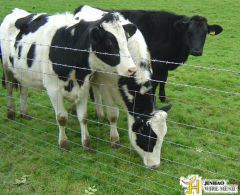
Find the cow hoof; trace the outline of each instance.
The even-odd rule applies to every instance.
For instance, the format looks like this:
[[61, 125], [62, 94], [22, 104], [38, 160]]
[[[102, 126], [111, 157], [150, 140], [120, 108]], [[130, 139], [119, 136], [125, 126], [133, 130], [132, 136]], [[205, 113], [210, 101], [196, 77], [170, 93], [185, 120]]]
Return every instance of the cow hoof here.
[[114, 149], [116, 149], [120, 147], [120, 141], [118, 140], [114, 142], [111, 142], [111, 147]]
[[96, 151], [92, 149], [90, 138], [89, 138], [84, 141], [83, 150], [85, 152], [90, 152], [95, 153]]
[[70, 148], [68, 144], [68, 140], [61, 140], [59, 144], [59, 148], [65, 151], [69, 151], [70, 149]]
[[91, 148], [93, 147], [83, 147], [83, 151], [86, 152], [96, 153], [97, 152], [93, 149]]
[[15, 120], [15, 112], [11, 110], [8, 110], [7, 115], [8, 119], [13, 120]]
[[71, 109], [71, 114], [73, 115], [77, 115], [77, 112], [75, 107]]
[[31, 120], [32, 118], [30, 115], [26, 114], [20, 114], [20, 118], [28, 120]]
[[159, 98], [161, 102], [165, 102], [166, 101], [166, 97], [161, 97]]
[[102, 120], [106, 119], [105, 118], [105, 117], [103, 113], [101, 114], [97, 113], [96, 115], [97, 119]]

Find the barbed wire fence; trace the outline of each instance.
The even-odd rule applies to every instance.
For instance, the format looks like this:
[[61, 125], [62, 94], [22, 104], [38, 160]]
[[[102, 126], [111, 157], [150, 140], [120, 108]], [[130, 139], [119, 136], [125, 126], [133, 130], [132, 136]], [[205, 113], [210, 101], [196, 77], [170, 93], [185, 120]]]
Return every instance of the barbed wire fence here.
[[[119, 144], [120, 148], [117, 152], [113, 152], [105, 151], [103, 145], [107, 143], [110, 147], [110, 141], [101, 137], [90, 135], [91, 138], [97, 141], [96, 146], [93, 150], [98, 154], [92, 154], [92, 156], [97, 155], [97, 159], [94, 157], [90, 157], [81, 152], [69, 151], [68, 154], [62, 153], [58, 150], [57, 142], [51, 143], [54, 139], [49, 140], [42, 136], [47, 134], [46, 138], [52, 137], [57, 140], [57, 131], [50, 133], [46, 130], [42, 130], [42, 127], [34, 127], [25, 122], [17, 120], [11, 120], [6, 117], [4, 113], [9, 108], [1, 104], [1, 113], [0, 118], [5, 122], [0, 125], [2, 130], [0, 131], [1, 137], [0, 142], [15, 146], [16, 149], [23, 149], [42, 158], [46, 158], [54, 164], [70, 169], [75, 172], [87, 175], [117, 188], [121, 190], [135, 195], [139, 189], [150, 193], [163, 194], [169, 190], [173, 193], [181, 193], [182, 189], [178, 186], [180, 174], [179, 172], [175, 175], [170, 173], [145, 167], [140, 160], [136, 160], [132, 158], [139, 158], [130, 144], [123, 143]], [[214, 170], [189, 163], [190, 158], [187, 154], [189, 151], [197, 157], [205, 155], [211, 159], [220, 159], [239, 163], [239, 157], [236, 150], [231, 154], [226, 154], [218, 152], [212, 148], [204, 147], [200, 148], [173, 140], [169, 140], [167, 134], [163, 141], [163, 147], [169, 146], [173, 150], [183, 152], [185, 161], [178, 161], [173, 158], [167, 158], [163, 155], [160, 159], [165, 162], [162, 166], [178, 167], [185, 168], [189, 174], [195, 173], [201, 173], [212, 177], [225, 178], [239, 184], [240, 179], [229, 175], [221, 174], [220, 170]], [[178, 129], [173, 127], [176, 126], [190, 130], [199, 130], [214, 136], [224, 136], [230, 141], [234, 139], [239, 141], [240, 137], [237, 133], [233, 133], [228, 130], [223, 132], [213, 128], [186, 123], [172, 119], [170, 114], [167, 124], [173, 129]], [[57, 130], [57, 125], [55, 121], [53, 108], [49, 105], [43, 105], [43, 103], [36, 103], [35, 99], [29, 97], [28, 104], [39, 109], [43, 109], [53, 113], [53, 118], [49, 119], [38, 115], [38, 110], [34, 110], [35, 113], [29, 115], [32, 120], [37, 121], [44, 126], [49, 125]], [[232, 96], [240, 96], [240, 93], [236, 91], [227, 91], [215, 88], [171, 82], [167, 81], [166, 84], [176, 87], [182, 87], [200, 91], [204, 91]], [[152, 62], [169, 63], [192, 68], [201, 69], [207, 71], [217, 71], [229, 74], [240, 74], [240, 71], [228, 69], [219, 69], [215, 67], [209, 67], [164, 61], [152, 58]], [[239, 114], [239, 109], [213, 105], [179, 98], [180, 97], [166, 97], [171, 101], [181, 102], [211, 108], [218, 109], [225, 112], [230, 111]], [[173, 182], [165, 183], [161, 178], [142, 177], [142, 175], [135, 173], [132, 167], [144, 170], [151, 174], [167, 178]], [[100, 131], [101, 126], [111, 127], [107, 122], [92, 118], [88, 118], [87, 121]], [[130, 167], [126, 170], [117, 166], [110, 161], [102, 161], [99, 156], [116, 161]], [[36, 45], [80, 52], [92, 52], [88, 50], [83, 50], [39, 44]], [[30, 88], [39, 97], [46, 98], [46, 89]], [[102, 176], [90, 175], [86, 170], [90, 168], [89, 164]], [[80, 137], [80, 133], [79, 129], [70, 128], [68, 125], [66, 130]], [[80, 138], [78, 142], [69, 139], [69, 141], [75, 149], [81, 147]], [[119, 133], [127, 136], [128, 129], [117, 126]], [[48, 61], [16, 57], [16, 59], [27, 60], [32, 60], [39, 63], [48, 63]], [[5, 91], [1, 91], [0, 96], [6, 99], [10, 98]], [[110, 72], [94, 70], [92, 71], [119, 76], [117, 74]], [[21, 68], [21, 71], [30, 71], [34, 73], [44, 74], [27, 68], [25, 69]], [[66, 64], [60, 64], [54, 63], [55, 66], [68, 67], [70, 66]], [[104, 87], [109, 88], [116, 87], [110, 84], [104, 84]], [[86, 71], [90, 69], [78, 67], [70, 67]], [[14, 40], [8, 40], [1, 38], [0, 41], [16, 42]], [[124, 109], [120, 108], [121, 115], [127, 112]], [[114, 55], [116, 54], [103, 53], [97, 52], [103, 55]], [[96, 106], [96, 103], [89, 100], [89, 104]], [[152, 81], [160, 83], [164, 81], [149, 79]], [[137, 181], [131, 181], [128, 177], [134, 177]], [[89, 80], [90, 84], [103, 85], [99, 83], [94, 83]], [[79, 163], [79, 159], [86, 161], [86, 163]], [[158, 97], [157, 95], [149, 93], [148, 95]], [[69, 114], [72, 118], [76, 119], [75, 115]], [[45, 149], [42, 144], [47, 145], [48, 149]], [[21, 44], [33, 44], [25, 42], [21, 42]], [[55, 157], [49, 158], [50, 153]], [[13, 97], [16, 101], [20, 98]], [[102, 104], [106, 108], [110, 106]], [[8, 123], [15, 127], [9, 127]], [[136, 93], [140, 93], [137, 91], [130, 91]], [[140, 115], [145, 115], [142, 113], [136, 113]], [[153, 183], [155, 187], [150, 188]], [[21, 112], [14, 111], [18, 114]], [[148, 136], [149, 138], [156, 139], [152, 137]], [[115, 185], [119, 182], [122, 184]], [[18, 70], [18, 67], [13, 68]], [[119, 87], [118, 90], [123, 90]], [[122, 177], [123, 174], [127, 177]], [[33, 113], [31, 109], [28, 110]], [[238, 122], [235, 123], [240, 126]], [[170, 127], [167, 128], [171, 131]]]

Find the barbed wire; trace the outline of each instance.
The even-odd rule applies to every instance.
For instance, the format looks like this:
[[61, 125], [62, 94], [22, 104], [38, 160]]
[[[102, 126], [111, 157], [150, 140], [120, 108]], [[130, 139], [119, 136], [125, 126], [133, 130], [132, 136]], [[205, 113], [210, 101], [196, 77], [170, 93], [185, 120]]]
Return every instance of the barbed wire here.
[[[151, 62], [155, 62], [168, 64], [172, 64], [182, 66], [187, 66], [196, 68], [209, 70], [214, 71], [222, 71], [227, 72], [240, 74], [240, 71], [238, 71], [227, 69], [219, 69], [215, 67], [206, 67], [204, 66], [187, 64], [182, 62], [179, 63], [179, 62], [166, 61], [157, 59], [151, 59]], [[135, 59], [137, 59], [136, 56], [132, 56], [115, 54], [104, 52], [93, 51], [86, 49], [80, 49], [65, 47], [58, 46], [52, 45], [47, 44], [35, 43], [36, 45], [41, 46], [53, 48], [69, 50], [73, 51], [82, 52], [92, 53], [106, 55], [122, 57], [130, 58], [135, 57]], [[0, 40], [11, 42], [22, 43], [30, 45], [32, 45], [32, 43], [31, 42], [21, 41], [12, 40], [10, 39], [0, 38]], [[141, 57], [140, 59], [142, 59]]]
[[[152, 79], [149, 78], [148, 81], [162, 83], [166, 84], [168, 83], [171, 85], [185, 87], [193, 88], [207, 91], [211, 91], [216, 92], [228, 94], [240, 96], [240, 93], [238, 92], [227, 91], [215, 89], [202, 87], [194, 85], [183, 84], [166, 81], [164, 81]], [[53, 63], [52, 61], [52, 64], [59, 66], [71, 68], [76, 69], [80, 69], [86, 71], [90, 71], [107, 74], [119, 76], [129, 78], [137, 78], [134, 76], [123, 76], [113, 72], [109, 72], [100, 70], [96, 70], [89, 68], [83, 68], [79, 67], [71, 66], [65, 64]], [[35, 71], [28, 68], [24, 68], [14, 67], [14, 69], [19, 69], [40, 74], [48, 75], [53, 76], [57, 76], [57, 75]], [[45, 61], [40, 60], [36, 60], [35, 61], [43, 63], [50, 63]], [[34, 60], [34, 59], [29, 58], [25, 58], [21, 57], [20, 59], [30, 60]], [[85, 82], [89, 82], [91, 81], [79, 80], [81, 79], [75, 79], [78, 81]], [[68, 77], [61, 76], [62, 78], [69, 79]], [[129, 91], [131, 91], [130, 89]], [[139, 91], [138, 93], [140, 93]], [[146, 92], [145, 94], [147, 94]], [[154, 93], [153, 95], [155, 95]]]
[[[161, 159], [172, 163], [175, 164], [183, 166], [194, 169], [204, 172], [207, 172], [211, 174], [217, 175], [230, 179], [237, 181], [240, 181], [240, 180], [218, 173], [216, 173], [212, 171], [196, 167], [186, 164], [178, 162], [165, 158], [160, 157], [162, 158]], [[1, 125], [4, 126], [6, 126], [5, 127], [15, 131], [24, 135], [26, 135], [34, 139], [48, 144], [49, 145], [53, 146], [57, 148], [59, 148], [55, 145], [51, 144], [48, 142], [42, 140], [38, 138], [33, 137], [25, 133], [19, 131], [15, 129], [9, 127], [5, 125]], [[42, 133], [50, 135], [54, 137], [58, 137], [56, 135], [49, 133], [45, 131], [43, 131], [39, 129], [33, 128], [22, 123], [20, 123], [13, 121], [17, 124], [19, 124], [29, 128], [32, 130], [35, 130]], [[75, 143], [73, 144], [78, 145], [82, 146], [82, 145], [71, 141], [71, 143]], [[87, 158], [89, 160], [93, 160], [86, 157], [81, 156], [81, 158]], [[140, 177], [131, 173], [127, 172], [128, 173], [137, 177]], [[157, 184], [158, 185], [163, 185], [158, 183], [153, 181], [153, 183]], [[103, 164], [100, 162], [96, 161], [96, 163]], [[96, 150], [96, 152], [101, 152], [98, 150]], [[74, 154], [73, 152], [69, 151], [69, 152]], [[164, 186], [168, 188], [170, 186]], [[121, 170], [120, 170], [118, 171], [125, 172]], [[117, 168], [113, 167], [115, 169]], [[107, 166], [110, 166], [112, 168], [110, 165]], [[166, 174], [165, 172], [164, 174]]]
[[[231, 160], [236, 161], [240, 161], [240, 159], [236, 158], [234, 158], [224, 155], [215, 153], [210, 151], [197, 148], [181, 144], [170, 141], [165, 139], [161, 139], [161, 141], [172, 144], [173, 145], [184, 148], [190, 149], [196, 152], [200, 150], [201, 152], [213, 155], [217, 157], [221, 157], [222, 158]], [[58, 125], [54, 122], [53, 122], [43, 119], [36, 117], [31, 116], [27, 115], [33, 119], [49, 124], [56, 126]], [[111, 125], [105, 123], [101, 123], [101, 122], [88, 119], [85, 119], [88, 121], [99, 124], [104, 125], [111, 127]], [[80, 134], [80, 132], [68, 127], [66, 127], [66, 129], [76, 133], [79, 134]], [[144, 135], [140, 133], [135, 133], [152, 139], [156, 139], [156, 138], [146, 135]], [[117, 127], [118, 129], [123, 130], [127, 132], [129, 131], [126, 129]], [[99, 138], [90, 135], [90, 137], [95, 138], [93, 139], [97, 139]], [[0, 108], [6, 108], [6, 106], [0, 106]], [[105, 142], [107, 142], [112, 143], [109, 141], [105, 140]], [[11, 121], [10, 119], [6, 118], [7, 119], [10, 121]], [[21, 113], [16, 111], [15, 111], [17, 113]], [[124, 146], [125, 148], [127, 147], [125, 146]], [[71, 142], [70, 139], [69, 141]], [[75, 142], [74, 144], [76, 144]], [[93, 148], [92, 150], [94, 150]]]
[[[161, 186], [167, 188], [171, 190], [175, 190], [180, 191], [175, 188], [173, 188], [169, 186], [159, 183], [155, 181], [153, 181], [147, 178], [142, 178], [138, 175], [134, 174], [135, 173], [125, 171], [117, 168], [108, 164], [106, 164], [96, 160], [90, 158], [79, 154], [71, 151], [65, 150], [67, 149], [61, 149], [76, 156], [80, 158], [94, 162], [108, 168], [110, 168], [118, 171], [131, 176], [137, 177], [137, 178], [142, 180], [143, 179], [147, 181], [151, 182], [159, 186]], [[4, 125], [5, 127], [10, 129], [21, 134], [30, 138], [41, 142], [46, 144], [50, 146], [58, 149], [58, 146], [55, 145], [43, 140], [32, 136], [28, 134], [22, 132], [13, 128], [10, 128]], [[48, 134], [49, 133], [39, 130], [37, 131], [44, 132], [46, 134]], [[152, 191], [149, 189], [145, 189], [150, 191]], [[58, 137], [56, 136], [54, 135], [54, 137]], [[98, 149], [97, 152], [99, 152]]]
[[[190, 102], [197, 105], [203, 106], [216, 108], [226, 110], [237, 112], [240, 112], [240, 110], [234, 109], [232, 108], [219, 106], [211, 105], [204, 103], [190, 100], [177, 98], [173, 97], [166, 96], [168, 97], [166, 98], [173, 100], [181, 102]], [[84, 82], [89, 82], [87, 83], [93, 84], [99, 86], [105, 86], [109, 88], [116, 88], [119, 90], [124, 90], [118, 86], [115, 86], [111, 84], [103, 83], [97, 83], [90, 80], [91, 81], [84, 81]], [[46, 90], [42, 88], [33, 87], [21, 84], [21, 86], [26, 87], [30, 89], [38, 90], [38, 91], [46, 93]], [[5, 81], [3, 82], [9, 83], [14, 85], [18, 85], [20, 83], [16, 82], [6, 81], [7, 80], [0, 79], [0, 81]], [[146, 93], [143, 94], [156, 97], [158, 97], [158, 95], [156, 94], [146, 92]], [[123, 89], [126, 90], [129, 92], [140, 93], [139, 91], [130, 90], [128, 89]], [[55, 76], [57, 75], [49, 74], [43, 73], [50, 76]], [[78, 81], [83, 82], [82, 80], [76, 79], [76, 81]], [[39, 73], [39, 72], [31, 70], [28, 71], [35, 72]], [[101, 104], [101, 105], [106, 106], [108, 105]], [[165, 96], [159, 96], [161, 97], [167, 97]], [[98, 105], [100, 104], [95, 103]], [[20, 68], [18, 69], [23, 69], [21, 68]], [[64, 76], [63, 78], [65, 78]]]
[[[211, 132], [218, 134], [229, 136], [233, 137], [240, 138], [240, 136], [229, 133], [218, 131], [208, 128], [203, 127], [199, 127], [197, 126], [184, 123], [179, 122], [169, 119], [167, 119], [168, 122], [179, 125], [184, 126], [195, 129], [203, 130]], [[131, 111], [127, 111], [123, 109], [119, 108], [117, 108], [118, 109], [126, 113], [127, 112], [131, 113], [132, 114], [138, 114], [139, 116], [150, 117], [151, 117], [150, 115], [142, 114], [143, 113], [138, 113]], [[95, 102], [88, 101], [88, 103], [96, 105], [100, 105], [108, 108], [115, 109], [116, 109], [116, 108], [116, 107], [109, 106], [104, 104], [99, 104]], [[30, 104], [35, 105], [41, 106], [41, 105], [33, 103]], [[10, 98], [7, 94], [3, 96]], [[39, 91], [46, 92], [45, 90], [41, 90]], [[2, 96], [3, 94], [4, 93], [0, 93]], [[12, 97], [11, 98], [15, 99], [17, 99]], [[121, 90], [120, 87], [119, 90]], [[34, 87], [33, 89], [35, 89]], [[88, 120], [90, 120], [89, 118]]]
[[[95, 179], [111, 185], [118, 188], [118, 189], [123, 190], [132, 194], [136, 194], [129, 190], [124, 187], [114, 184], [108, 181], [99, 179], [99, 178], [92, 175], [90, 175], [83, 171], [84, 170], [77, 169], [71, 166], [60, 162], [56, 160], [51, 159], [28, 148], [27, 148], [15, 143], [16, 142], [12, 142], [5, 139], [1, 139], [1, 141], [7, 142], [11, 144], [21, 148], [22, 149], [37, 155], [48, 160], [64, 167], [66, 167], [72, 170], [82, 174], [85, 173], [86, 175]], [[112, 175], [106, 174], [109, 176], [116, 179], [116, 177]], [[101, 173], [105, 174], [105, 172], [101, 171]], [[75, 162], [73, 160], [69, 159], [68, 160]], [[36, 147], [36, 145], [31, 145], [34, 147]], [[62, 157], [62, 156], [60, 157], [64, 159], [66, 159]], [[17, 139], [19, 138], [13, 137]], [[3, 134], [1, 131], [0, 133]], [[29, 143], [30, 142], [26, 143], [29, 144]], [[46, 151], [49, 152], [49, 150]], [[87, 166], [86, 168], [88, 168]]]

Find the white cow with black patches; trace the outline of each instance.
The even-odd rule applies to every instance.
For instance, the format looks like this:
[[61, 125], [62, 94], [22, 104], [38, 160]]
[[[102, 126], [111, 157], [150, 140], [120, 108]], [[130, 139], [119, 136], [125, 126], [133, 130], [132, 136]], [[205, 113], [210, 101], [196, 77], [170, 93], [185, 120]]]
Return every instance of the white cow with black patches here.
[[[117, 121], [119, 113], [116, 103], [124, 107], [128, 114], [128, 132], [130, 141], [135, 150], [139, 153], [142, 158], [145, 165], [151, 168], [157, 168], [160, 164], [160, 160], [161, 148], [164, 136], [166, 135], [167, 129], [166, 123], [167, 113], [166, 113], [171, 107], [171, 105], [158, 109], [154, 108], [154, 101], [152, 95], [151, 97], [152, 88], [150, 80], [151, 78], [151, 73], [150, 58], [146, 44], [141, 32], [138, 29], [128, 40], [128, 47], [131, 55], [137, 67], [137, 70], [132, 77], [116, 77], [115, 75], [111, 75], [100, 73], [94, 73], [92, 80], [97, 112], [98, 116], [104, 117], [101, 98], [103, 98], [106, 107], [108, 119], [110, 123], [110, 137], [113, 148], [119, 146], [119, 135], [117, 129]], [[84, 12], [89, 14], [88, 21], [94, 20], [102, 16], [105, 12], [101, 10], [87, 6], [81, 6], [75, 10], [75, 17], [78, 17], [78, 12]]]
[[[127, 41], [126, 34], [136, 31], [136, 26], [130, 23], [126, 26], [122, 25], [123, 18], [117, 13], [107, 13], [96, 20], [89, 22], [85, 19], [86, 15], [79, 13], [79, 19], [76, 19], [73, 14], [68, 13], [52, 15], [42, 14], [32, 14], [26, 11], [18, 9], [14, 9], [11, 13], [4, 18], [0, 28], [2, 57], [5, 76], [9, 96], [8, 105], [8, 118], [14, 119], [15, 115], [15, 109], [12, 97], [12, 91], [14, 78], [20, 83], [21, 89], [21, 116], [28, 117], [26, 104], [27, 96], [27, 91], [29, 87], [45, 88], [50, 99], [56, 115], [56, 120], [59, 127], [59, 146], [68, 150], [67, 137], [65, 133], [65, 128], [68, 118], [68, 114], [63, 104], [63, 99], [67, 98], [76, 105], [77, 113], [81, 128], [82, 139], [82, 143], [85, 150], [91, 149], [89, 136], [86, 123], [86, 118], [87, 100], [89, 88], [89, 81], [90, 77], [95, 70], [107, 71], [117, 73], [121, 75], [130, 75], [136, 71], [136, 67], [130, 55], [127, 45]], [[115, 54], [110, 56], [101, 54], [105, 52]], [[83, 50], [86, 52], [81, 52], [77, 50]]]

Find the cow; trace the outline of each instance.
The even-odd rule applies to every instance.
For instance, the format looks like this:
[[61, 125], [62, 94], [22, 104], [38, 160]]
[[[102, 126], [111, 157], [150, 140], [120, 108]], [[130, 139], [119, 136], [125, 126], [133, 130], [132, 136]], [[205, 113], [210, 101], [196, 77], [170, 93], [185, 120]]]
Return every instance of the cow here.
[[206, 18], [201, 16], [196, 15], [191, 17], [183, 15], [178, 15], [174, 13], [163, 11], [155, 11], [133, 10], [118, 10], [124, 17], [128, 19], [132, 22], [137, 25], [138, 29], [142, 32], [150, 52], [152, 59], [162, 60], [166, 62], [161, 62], [153, 61], [152, 64], [153, 73], [152, 78], [155, 81], [152, 83], [153, 87], [153, 92], [155, 95], [156, 88], [160, 82], [159, 94], [159, 98], [162, 103], [166, 100], [165, 88], [165, 84], [167, 80], [169, 70], [173, 70], [177, 68], [181, 63], [185, 63], [189, 55], [197, 56], [201, 56], [203, 52], [203, 48], [207, 34], [213, 35], [217, 35], [221, 33], [223, 29], [221, 26], [215, 24], [213, 25], [209, 25]]
[[[78, 119], [80, 123], [81, 131], [81, 139], [84, 151], [91, 151], [90, 139], [86, 124], [87, 116], [86, 112], [90, 78], [95, 71], [104, 71], [121, 75], [128, 76], [136, 71], [136, 67], [130, 55], [127, 45], [127, 39], [138, 30], [135, 25], [129, 22], [123, 26], [124, 19], [119, 13], [115, 12], [107, 13], [97, 20], [87, 22], [84, 14], [79, 14], [78, 18], [69, 13], [50, 15], [43, 13], [32, 14], [24, 10], [14, 8], [12, 12], [5, 17], [0, 28], [0, 35], [3, 65], [7, 89], [9, 97], [7, 114], [9, 119], [14, 119], [15, 115], [14, 106], [12, 95], [13, 82], [15, 78], [20, 84], [20, 107], [21, 116], [28, 116], [26, 104], [28, 91], [28, 87], [41, 88], [45, 88], [55, 112], [56, 119], [59, 130], [59, 136], [58, 143], [60, 148], [67, 150], [69, 149], [65, 132], [65, 128], [68, 117], [68, 113], [64, 106], [63, 101], [64, 97], [76, 105]], [[105, 53], [110, 53], [113, 55], [105, 55]]]
[[[171, 105], [165, 106], [159, 109], [155, 108], [154, 102], [151, 94], [152, 88], [150, 79], [152, 70], [151, 71], [150, 57], [146, 43], [142, 35], [138, 29], [128, 40], [128, 47], [131, 55], [137, 67], [137, 70], [132, 77], [125, 77], [95, 72], [91, 80], [91, 84], [93, 89], [96, 102], [97, 112], [98, 115], [103, 116], [103, 112], [101, 98], [102, 97], [106, 106], [108, 119], [110, 124], [110, 137], [111, 143], [114, 148], [119, 146], [119, 135], [117, 129], [117, 123], [119, 112], [117, 105], [118, 103], [124, 108], [127, 113], [128, 119], [128, 133], [131, 144], [141, 157], [142, 157], [144, 165], [151, 168], [157, 168], [160, 164], [161, 148], [164, 136], [166, 135], [167, 129], [166, 120], [167, 116], [167, 112], [171, 107]], [[79, 13], [84, 13], [88, 14], [88, 21], [95, 20], [106, 13], [102, 10], [83, 5], [75, 11], [75, 17], [78, 17]]]
[[[132, 22], [137, 25], [138, 29], [142, 32], [150, 52], [151, 58], [155, 60], [152, 61], [152, 65], [153, 73], [152, 77], [153, 83], [153, 94], [155, 94], [158, 84], [160, 84], [159, 91], [159, 98], [162, 103], [166, 100], [165, 88], [165, 84], [167, 80], [169, 70], [174, 70], [181, 64], [186, 62], [189, 55], [197, 56], [201, 56], [203, 52], [203, 48], [207, 34], [213, 35], [217, 35], [221, 33], [223, 29], [221, 26], [215, 24], [213, 25], [209, 25], [206, 18], [201, 16], [196, 15], [191, 17], [183, 15], [179, 15], [171, 12], [163, 11], [134, 10], [133, 10], [116, 10], [119, 12], [126, 18]], [[81, 10], [81, 6], [74, 11], [77, 12]]]

